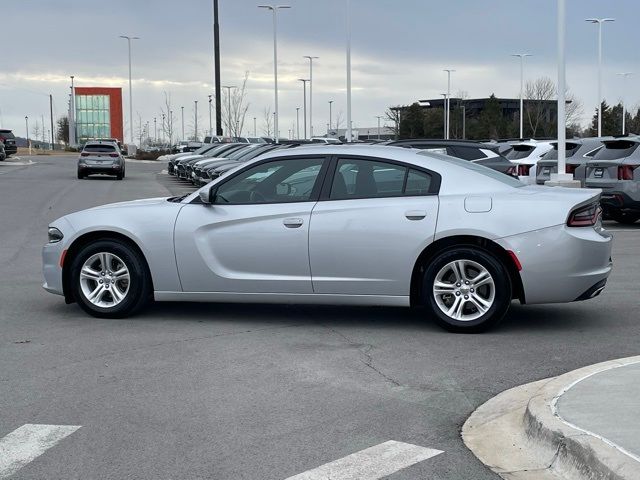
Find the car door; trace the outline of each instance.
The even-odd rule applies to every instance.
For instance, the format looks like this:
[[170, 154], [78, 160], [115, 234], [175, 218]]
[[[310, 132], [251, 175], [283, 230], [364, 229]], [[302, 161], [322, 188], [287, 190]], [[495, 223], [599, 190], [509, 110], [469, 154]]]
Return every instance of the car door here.
[[312, 211], [309, 245], [309, 251], [314, 293], [361, 295], [408, 295], [413, 267], [421, 251], [433, 241], [439, 205], [437, 194], [440, 182], [438, 174], [416, 166], [380, 159], [342, 156], [334, 159], [320, 199]]
[[213, 186], [212, 204], [191, 203], [182, 209], [177, 220], [175, 230], [175, 251], [183, 291], [192, 292], [289, 293], [312, 293], [311, 279], [308, 252], [308, 235], [311, 211], [319, 195], [321, 181], [325, 173], [327, 160], [322, 156], [298, 156], [266, 160], [250, 166], [234, 174], [223, 182]]

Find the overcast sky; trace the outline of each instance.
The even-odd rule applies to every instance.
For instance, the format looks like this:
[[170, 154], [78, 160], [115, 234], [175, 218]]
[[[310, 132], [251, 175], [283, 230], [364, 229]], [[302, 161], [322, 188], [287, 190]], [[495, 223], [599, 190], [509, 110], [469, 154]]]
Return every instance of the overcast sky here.
[[[142, 38], [133, 43], [134, 115], [153, 122], [163, 104], [163, 92], [170, 93], [175, 113], [184, 105], [186, 130], [192, 127], [194, 99], [199, 102], [199, 129], [208, 127], [207, 95], [213, 91], [212, 30], [212, 0], [24, 0], [3, 2], [3, 66], [0, 70], [0, 124], [24, 136], [24, 115], [34, 119], [48, 114], [48, 93], [53, 94], [55, 117], [66, 113], [71, 74], [75, 75], [77, 86], [123, 86], [126, 118], [128, 114], [127, 61], [126, 41], [118, 35], [135, 35]], [[388, 106], [437, 97], [447, 89], [444, 68], [454, 68], [451, 92], [466, 91], [471, 98], [488, 96], [517, 97], [519, 90], [519, 63], [510, 53], [527, 52], [535, 55], [526, 61], [525, 77], [531, 79], [544, 75], [556, 78], [556, 0], [352, 0], [353, 119], [355, 128], [373, 127]], [[302, 84], [296, 79], [308, 76], [308, 62], [302, 55], [320, 56], [314, 63], [314, 122], [316, 134], [324, 134], [328, 120], [328, 100], [334, 100], [334, 120], [340, 110], [346, 118], [345, 29], [344, 0], [290, 0], [291, 9], [279, 12], [280, 134], [285, 137], [295, 121], [295, 108], [302, 105]], [[570, 88], [585, 104], [585, 122], [597, 104], [597, 27], [583, 21], [589, 17], [614, 17], [617, 22], [604, 25], [604, 94], [608, 102], [618, 102], [625, 92], [619, 72], [638, 72], [627, 82], [626, 97], [629, 106], [640, 102], [639, 32], [640, 4], [638, 0], [567, 0], [567, 80]], [[238, 84], [248, 70], [247, 99], [250, 104], [246, 133], [252, 133], [254, 115], [261, 133], [265, 106], [273, 109], [272, 18], [268, 11], [256, 8], [261, 0], [220, 0], [222, 84]]]

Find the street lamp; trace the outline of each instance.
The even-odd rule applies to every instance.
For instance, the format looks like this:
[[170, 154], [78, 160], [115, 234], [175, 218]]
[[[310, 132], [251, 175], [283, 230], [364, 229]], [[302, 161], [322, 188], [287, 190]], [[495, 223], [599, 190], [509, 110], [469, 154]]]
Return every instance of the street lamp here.
[[313, 60], [320, 58], [316, 56], [302, 56], [309, 60], [310, 73], [309, 80], [309, 127], [310, 137], [314, 136], [313, 130], [312, 109], [312, 100], [313, 70], [312, 65], [313, 67]]
[[444, 121], [443, 128], [443, 138], [446, 139], [447, 121], [447, 117], [446, 110], [448, 93], [440, 93], [443, 97], [443, 106], [444, 104], [443, 111], [443, 123]]
[[523, 77], [524, 69], [523, 71], [524, 63], [524, 58], [533, 55], [526, 53], [518, 53], [516, 54], [512, 54], [511, 56], [520, 58], [520, 108], [519, 106], [520, 112], [520, 116], [519, 120], [520, 124], [520, 133], [519, 138], [523, 140], [523, 90], [524, 86], [523, 81]]
[[184, 121], [184, 106], [181, 106], [181, 125], [182, 141], [185, 141]]
[[139, 39], [139, 37], [135, 37], [123, 35], [120, 35], [120, 38], [126, 39], [128, 43], [128, 55], [129, 77], [129, 93], [130, 127], [130, 132], [131, 142], [134, 143], [133, 124], [133, 113], [132, 90], [131, 55], [131, 40]]
[[209, 135], [212, 136], [212, 95], [208, 95], [209, 115]]
[[299, 113], [300, 107], [296, 107], [296, 139], [300, 140], [299, 118]]
[[165, 115], [163, 112], [162, 117], [162, 136], [163, 134], [162, 141], [164, 144], [166, 137]]
[[157, 144], [157, 119], [158, 118], [154, 117], [154, 144]]
[[346, 65], [347, 73], [346, 71], [347, 93], [347, 125], [346, 138], [347, 142], [352, 142], [351, 97], [351, 17], [350, 13], [351, 8], [351, 4], [350, 0], [346, 0]]
[[271, 10], [273, 14], [273, 28], [274, 50], [274, 97], [275, 101], [274, 122], [274, 135], [275, 143], [278, 143], [278, 89], [277, 62], [277, 11], [280, 9], [287, 9], [292, 7], [285, 5], [260, 5], [259, 8], [265, 8]]
[[70, 133], [69, 137], [69, 141], [71, 145], [75, 145], [76, 141], [75, 115], [75, 100], [74, 79], [74, 75], [70, 75], [71, 83], [71, 99], [70, 108], [71, 112], [69, 126]]
[[377, 120], [377, 139], [380, 140], [380, 119], [383, 117], [381, 116], [376, 116]]
[[223, 86], [220, 88], [227, 89], [228, 103], [227, 121], [228, 131], [227, 133], [229, 137], [233, 137], [231, 130], [232, 130], [231, 125], [232, 125], [231, 104], [231, 89], [233, 89], [238, 88], [235, 86]]
[[198, 117], [197, 106], [198, 102], [196, 99], [194, 102], [195, 106], [194, 115], [195, 118], [194, 123], [194, 141], [198, 142]]
[[255, 117], [253, 117], [254, 129], [254, 137], [257, 137], [257, 118]]
[[29, 155], [31, 155], [31, 143], [29, 137], [29, 131], [28, 120], [28, 116], [25, 116], [26, 132], [26, 138], [29, 150]]
[[617, 75], [622, 76], [623, 80], [622, 104], [622, 135], [625, 135], [626, 131], [625, 125], [626, 119], [625, 104], [626, 82], [627, 77], [634, 74], [631, 72], [625, 72], [621, 73], [617, 73]]
[[446, 107], [445, 120], [446, 127], [445, 128], [445, 139], [449, 139], [450, 135], [450, 122], [449, 118], [450, 110], [450, 85], [451, 73], [456, 71], [453, 69], [444, 69], [443, 71], [447, 72], [447, 92], [445, 100]]
[[612, 18], [591, 18], [584, 20], [586, 21], [598, 25], [598, 130], [597, 134], [599, 138], [602, 136], [602, 91], [602, 27], [603, 23], [616, 21]]
[[329, 106], [329, 119], [328, 130], [330, 130], [332, 125], [332, 103], [334, 102], [333, 100], [329, 100], [328, 102]]
[[309, 80], [307, 79], [297, 79], [302, 82], [303, 82], [303, 99], [304, 97], [303, 106], [303, 113], [304, 133], [304, 138], [307, 139], [307, 123], [306, 102], [306, 85]]

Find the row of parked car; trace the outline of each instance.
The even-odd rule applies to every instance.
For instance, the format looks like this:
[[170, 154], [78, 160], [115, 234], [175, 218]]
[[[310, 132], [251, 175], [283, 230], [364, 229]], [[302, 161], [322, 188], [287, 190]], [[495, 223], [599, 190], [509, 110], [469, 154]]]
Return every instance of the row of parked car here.
[[[601, 201], [606, 216], [620, 223], [629, 224], [640, 220], [640, 147], [640, 137], [636, 136], [573, 139], [566, 141], [566, 159], [567, 171], [586, 188], [599, 188], [603, 190]], [[398, 147], [422, 149], [463, 159], [482, 165], [510, 176], [519, 178], [523, 183], [543, 185], [558, 169], [557, 152], [558, 142], [533, 140], [502, 142], [478, 142], [458, 140], [424, 139], [411, 139], [381, 142], [385, 145]], [[158, 159], [168, 161], [168, 173], [199, 187], [208, 183], [239, 165], [274, 149], [293, 148], [303, 143], [322, 143], [318, 142], [289, 141], [277, 144], [272, 143], [236, 141], [225, 143], [206, 143], [194, 151], [167, 155]]]

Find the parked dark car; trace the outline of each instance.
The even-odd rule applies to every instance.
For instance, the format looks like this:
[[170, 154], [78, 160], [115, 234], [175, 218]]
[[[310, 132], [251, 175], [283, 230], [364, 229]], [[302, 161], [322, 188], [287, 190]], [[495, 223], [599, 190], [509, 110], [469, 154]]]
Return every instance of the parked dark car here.
[[0, 161], [4, 161], [7, 157], [5, 150], [4, 145], [1, 141], [0, 144]]
[[410, 148], [415, 148], [445, 154], [454, 157], [470, 161], [490, 168], [513, 177], [517, 177], [516, 166], [498, 152], [497, 146], [495, 147], [490, 144], [485, 144], [477, 142], [462, 140], [424, 139], [407, 139], [385, 142], [386, 145]]
[[17, 147], [14, 134], [13, 134], [12, 130], [6, 129], [0, 129], [0, 143], [3, 143], [6, 156], [7, 157], [17, 153]]

